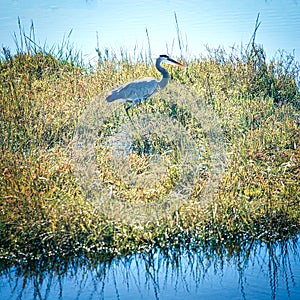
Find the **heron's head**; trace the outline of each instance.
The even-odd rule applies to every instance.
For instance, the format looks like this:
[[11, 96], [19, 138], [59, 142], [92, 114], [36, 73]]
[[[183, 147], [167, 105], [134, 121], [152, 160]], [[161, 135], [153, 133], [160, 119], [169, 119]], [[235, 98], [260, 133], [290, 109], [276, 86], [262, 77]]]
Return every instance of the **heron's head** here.
[[184, 65], [174, 60], [167, 55], [161, 55], [157, 58], [157, 62], [159, 63], [163, 63], [162, 62], [175, 65], [179, 66], [184, 67]]

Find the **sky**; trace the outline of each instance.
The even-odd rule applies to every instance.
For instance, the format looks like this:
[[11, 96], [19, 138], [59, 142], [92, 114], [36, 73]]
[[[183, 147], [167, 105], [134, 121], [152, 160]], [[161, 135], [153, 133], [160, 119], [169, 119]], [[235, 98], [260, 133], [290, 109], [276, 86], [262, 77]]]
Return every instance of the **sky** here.
[[14, 50], [13, 32], [18, 32], [18, 16], [22, 25], [28, 33], [31, 22], [34, 23], [36, 39], [42, 45], [46, 43], [50, 46], [61, 44], [63, 39], [72, 31], [70, 39], [75, 48], [79, 50], [88, 57], [96, 56], [97, 36], [100, 49], [112, 49], [117, 52], [121, 48], [126, 50], [133, 54], [135, 46], [140, 50], [148, 50], [147, 29], [150, 40], [151, 51], [154, 56], [166, 53], [176, 56], [180, 55], [178, 44], [174, 11], [176, 14], [183, 42], [188, 46], [188, 52], [184, 55], [197, 56], [205, 53], [205, 45], [212, 47], [224, 46], [226, 48], [233, 46], [247, 45], [253, 33], [256, 19], [259, 13], [261, 24], [256, 36], [256, 41], [263, 45], [268, 57], [272, 58], [278, 49], [283, 49], [295, 55], [296, 59], [300, 61], [300, 1], [296, 0], [200, 0], [196, 1], [170, 0], [135, 1], [91, 0], [0, 0], [0, 44]]

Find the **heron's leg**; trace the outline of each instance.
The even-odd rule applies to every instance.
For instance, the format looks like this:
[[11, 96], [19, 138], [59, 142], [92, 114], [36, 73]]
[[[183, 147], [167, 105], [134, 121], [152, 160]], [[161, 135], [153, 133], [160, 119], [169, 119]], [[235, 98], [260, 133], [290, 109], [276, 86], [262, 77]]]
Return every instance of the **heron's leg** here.
[[125, 108], [126, 113], [128, 116], [128, 110], [134, 106], [135, 105], [139, 105], [143, 99], [136, 99], [132, 101], [129, 106]]
[[133, 105], [133, 104], [132, 102], [129, 106], [125, 107], [125, 110], [126, 114], [128, 117], [131, 123], [133, 124], [133, 122], [131, 116], [130, 117], [128, 110], [129, 112], [129, 110]]
[[128, 117], [130, 117], [129, 112], [128, 114], [128, 110], [132, 107], [131, 105], [126, 107], [125, 106], [125, 111]]

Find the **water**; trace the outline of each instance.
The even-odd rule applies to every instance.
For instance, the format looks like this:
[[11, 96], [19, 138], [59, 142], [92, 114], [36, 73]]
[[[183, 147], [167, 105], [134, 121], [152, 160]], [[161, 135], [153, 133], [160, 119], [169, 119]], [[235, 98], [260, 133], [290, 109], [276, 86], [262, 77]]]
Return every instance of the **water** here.
[[299, 252], [300, 238], [272, 244], [248, 244], [239, 252], [230, 253], [224, 249], [210, 248], [195, 252], [169, 252], [164, 254], [160, 252], [155, 252], [145, 255], [135, 255], [127, 258], [113, 259], [112, 261], [102, 262], [98, 260], [79, 259], [71, 261], [51, 262], [49, 267], [43, 263], [37, 268], [12, 268], [2, 272], [0, 290], [1, 300], [58, 299], [81, 299], [85, 300], [102, 299], [118, 299], [122, 300], [145, 299], [253, 299], [261, 300], [266, 299], [300, 299], [300, 259]]
[[42, 1], [32, 0], [23, 1], [19, 0], [0, 0], [0, 28], [1, 44], [14, 49], [13, 32], [19, 33], [17, 20], [20, 16], [21, 23], [28, 32], [32, 20], [35, 26], [36, 40], [42, 45], [47, 44], [51, 46], [61, 44], [63, 39], [72, 29], [71, 41], [75, 47], [90, 57], [96, 56], [95, 47], [114, 49], [117, 52], [120, 48], [129, 49], [130, 54], [134, 56], [134, 47], [138, 46], [137, 53], [148, 50], [147, 28], [150, 40], [151, 51], [154, 56], [165, 53], [175, 56], [180, 55], [174, 13], [176, 12], [183, 42], [188, 45], [188, 53], [183, 53], [185, 57], [189, 54], [197, 56], [205, 51], [205, 44], [214, 47], [222, 46], [229, 47], [242, 44], [247, 45], [253, 33], [256, 18], [259, 13], [261, 25], [257, 33], [256, 41], [264, 46], [269, 58], [274, 56], [278, 49], [284, 49], [290, 53], [294, 53], [297, 59], [300, 60], [300, 6], [299, 1], [293, 0], [259, 0], [254, 2], [250, 0], [209, 1], [203, 0], [184, 1], [180, 0], [158, 1], [138, 1], [78, 0], [72, 1], [46, 0]]

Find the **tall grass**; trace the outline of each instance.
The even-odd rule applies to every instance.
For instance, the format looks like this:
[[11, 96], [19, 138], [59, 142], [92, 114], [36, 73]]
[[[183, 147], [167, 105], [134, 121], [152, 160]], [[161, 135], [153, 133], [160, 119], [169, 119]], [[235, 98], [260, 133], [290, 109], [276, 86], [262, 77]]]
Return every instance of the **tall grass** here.
[[[221, 245], [230, 252], [238, 250], [241, 244], [256, 240], [284, 239], [299, 232], [299, 179], [299, 92], [298, 87], [299, 65], [292, 56], [283, 53], [268, 62], [263, 48], [253, 42], [249, 48], [233, 49], [229, 52], [221, 48], [208, 50], [205, 56], [186, 61], [187, 70], [169, 69], [174, 85], [147, 103], [132, 109], [132, 118], [136, 123], [135, 127], [129, 122], [121, 106], [110, 106], [103, 101], [104, 94], [116, 85], [141, 77], [158, 75], [154, 67], [141, 60], [135, 61], [124, 55], [122, 60], [107, 50], [104, 54], [98, 49], [99, 62], [96, 69], [85, 66], [65, 43], [58, 52], [37, 45], [33, 25], [28, 37], [23, 30], [14, 55], [7, 49], [3, 49], [0, 62], [0, 164], [1, 168], [0, 181], [0, 254], [2, 259], [18, 262], [51, 257], [62, 257], [76, 254], [116, 256], [158, 247], [162, 250], [177, 247], [195, 248], [200, 246]], [[90, 149], [73, 146], [80, 129], [93, 129], [86, 143], [94, 144], [91, 169], [81, 171], [75, 151]], [[81, 181], [88, 170], [97, 175], [96, 182]], [[139, 218], [140, 215], [148, 215], [157, 206], [161, 212], [154, 218]], [[86, 192], [102, 191], [98, 202]], [[128, 207], [136, 209], [133, 223], [129, 212]], [[84, 128], [84, 120], [96, 122]], [[226, 170], [220, 165], [226, 155]], [[83, 162], [82, 167], [90, 166]]]

